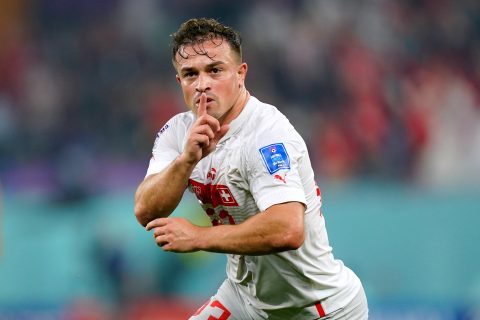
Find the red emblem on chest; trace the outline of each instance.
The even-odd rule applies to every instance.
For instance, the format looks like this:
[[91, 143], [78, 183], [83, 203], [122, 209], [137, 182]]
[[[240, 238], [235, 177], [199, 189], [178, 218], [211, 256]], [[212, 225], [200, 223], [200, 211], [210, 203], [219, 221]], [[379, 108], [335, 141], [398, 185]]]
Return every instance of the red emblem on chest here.
[[197, 197], [202, 203], [207, 204], [211, 204], [214, 208], [220, 205], [225, 206], [238, 206], [238, 204], [234, 197], [232, 193], [226, 185], [203, 184], [192, 179], [189, 179], [189, 183], [191, 186]]

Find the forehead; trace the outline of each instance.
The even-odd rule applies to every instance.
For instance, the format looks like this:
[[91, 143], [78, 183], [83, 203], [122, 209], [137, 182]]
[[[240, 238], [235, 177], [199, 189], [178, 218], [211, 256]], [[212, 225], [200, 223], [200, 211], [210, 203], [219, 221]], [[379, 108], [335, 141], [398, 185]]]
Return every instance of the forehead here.
[[179, 68], [192, 66], [198, 63], [202, 64], [204, 63], [208, 64], [214, 62], [219, 61], [227, 63], [235, 61], [235, 53], [228, 42], [221, 39], [217, 38], [194, 44], [190, 44], [181, 46], [175, 56], [175, 63], [178, 69]]

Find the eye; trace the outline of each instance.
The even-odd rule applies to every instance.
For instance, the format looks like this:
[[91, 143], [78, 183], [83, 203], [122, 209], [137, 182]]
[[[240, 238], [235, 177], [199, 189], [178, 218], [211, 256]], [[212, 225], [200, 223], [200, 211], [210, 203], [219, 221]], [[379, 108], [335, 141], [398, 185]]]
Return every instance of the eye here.
[[184, 77], [187, 78], [193, 77], [195, 75], [194, 72], [186, 72], [188, 73], [184, 73]]
[[220, 73], [221, 69], [219, 68], [215, 67], [213, 68], [212, 68], [211, 72], [214, 74]]

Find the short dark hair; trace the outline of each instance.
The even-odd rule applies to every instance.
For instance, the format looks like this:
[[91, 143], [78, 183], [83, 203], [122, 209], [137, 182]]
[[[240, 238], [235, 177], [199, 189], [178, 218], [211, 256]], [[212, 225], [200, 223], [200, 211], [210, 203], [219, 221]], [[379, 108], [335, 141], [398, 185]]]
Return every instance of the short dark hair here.
[[180, 50], [182, 46], [189, 45], [200, 45], [196, 50], [196, 54], [202, 54], [206, 55], [209, 54], [201, 48], [201, 44], [206, 41], [209, 40], [215, 43], [215, 40], [219, 39], [223, 40], [217, 45], [221, 45], [222, 41], [227, 41], [234, 52], [236, 52], [242, 61], [241, 37], [239, 32], [232, 28], [221, 23], [214, 19], [208, 18], [194, 18], [186, 21], [182, 23], [177, 31], [171, 35], [172, 61], [176, 63], [176, 57], [177, 51], [182, 57], [186, 58], [189, 56], [184, 56]]

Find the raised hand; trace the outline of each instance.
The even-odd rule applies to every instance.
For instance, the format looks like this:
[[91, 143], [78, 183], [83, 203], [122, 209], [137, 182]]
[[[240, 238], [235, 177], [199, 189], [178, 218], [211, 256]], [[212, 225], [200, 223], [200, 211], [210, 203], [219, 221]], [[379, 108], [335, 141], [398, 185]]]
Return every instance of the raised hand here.
[[190, 163], [195, 164], [213, 151], [214, 151], [219, 140], [225, 135], [229, 128], [229, 125], [221, 125], [217, 119], [207, 113], [207, 97], [206, 93], [202, 93], [197, 111], [197, 119], [189, 130], [187, 142], [182, 156]]

